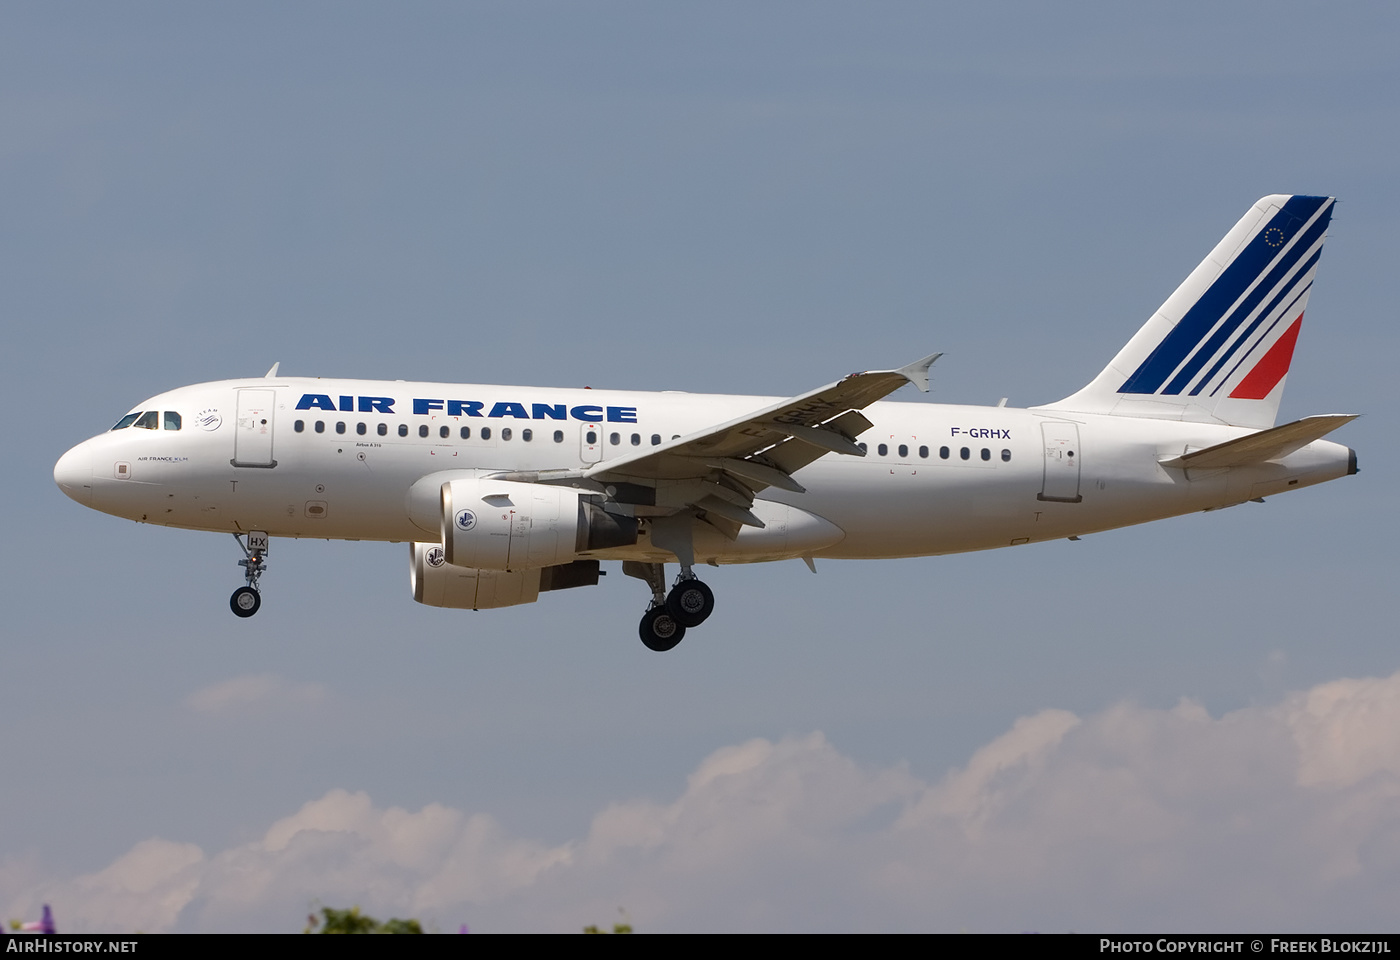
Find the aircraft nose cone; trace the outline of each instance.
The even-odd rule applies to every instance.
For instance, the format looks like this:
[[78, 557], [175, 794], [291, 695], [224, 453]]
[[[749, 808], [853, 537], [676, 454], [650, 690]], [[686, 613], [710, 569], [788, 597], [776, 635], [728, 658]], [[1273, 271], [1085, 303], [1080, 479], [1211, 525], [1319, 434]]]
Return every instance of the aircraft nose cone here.
[[91, 452], [85, 444], [81, 444], [66, 452], [54, 466], [54, 479], [59, 488], [70, 498], [85, 505], [91, 505], [93, 480]]

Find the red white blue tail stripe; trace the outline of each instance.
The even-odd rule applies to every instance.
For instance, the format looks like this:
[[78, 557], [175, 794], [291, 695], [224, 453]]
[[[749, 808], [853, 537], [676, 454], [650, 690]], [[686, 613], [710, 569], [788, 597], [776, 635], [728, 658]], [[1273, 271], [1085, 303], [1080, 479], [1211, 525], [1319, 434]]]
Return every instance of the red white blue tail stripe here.
[[1254, 426], [1271, 426], [1277, 409], [1280, 387], [1287, 373], [1336, 201], [1324, 196], [1270, 196], [1256, 203], [1090, 386], [1053, 407], [1129, 415], [1217, 421]]
[[1309, 289], [1335, 202], [1327, 197], [1293, 196], [1250, 241], [1166, 337], [1119, 389], [1123, 394], [1214, 394], [1252, 355], [1257, 361], [1268, 355], [1259, 348]]

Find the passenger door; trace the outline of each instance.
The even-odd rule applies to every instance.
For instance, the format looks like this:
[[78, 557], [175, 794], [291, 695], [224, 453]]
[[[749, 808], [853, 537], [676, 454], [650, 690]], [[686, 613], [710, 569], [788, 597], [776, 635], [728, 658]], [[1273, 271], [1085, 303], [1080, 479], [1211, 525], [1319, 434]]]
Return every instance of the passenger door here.
[[238, 390], [233, 466], [267, 468], [276, 467], [276, 461], [273, 457], [273, 434], [275, 403], [275, 393], [272, 389], [256, 388], [243, 388]]

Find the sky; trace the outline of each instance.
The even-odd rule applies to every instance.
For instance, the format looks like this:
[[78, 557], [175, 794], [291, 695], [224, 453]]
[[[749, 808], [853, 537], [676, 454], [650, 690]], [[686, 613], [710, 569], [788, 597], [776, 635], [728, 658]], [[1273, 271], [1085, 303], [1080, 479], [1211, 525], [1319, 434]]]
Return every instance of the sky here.
[[[9, 505], [0, 581], [0, 919], [34, 917], [51, 902], [61, 931], [297, 931], [320, 905], [417, 918], [436, 931], [572, 931], [625, 919], [641, 931], [1392, 931], [1400, 883], [1400, 669], [1394, 381], [1400, 97], [1400, 11], [1390, 4], [458, 3], [132, 4], [0, 6], [0, 368], [15, 417], [0, 489]], [[786, 395], [942, 350], [925, 403], [1048, 403], [1086, 384], [1257, 198], [1277, 192], [1339, 197], [1279, 417], [1361, 413], [1333, 438], [1357, 450], [1360, 474], [1265, 502], [1067, 541], [944, 558], [727, 567], [710, 572], [717, 613], [668, 655], [645, 651], [635, 633], [647, 591], [614, 567], [599, 586], [478, 614], [415, 605], [404, 545], [275, 540], [257, 618], [236, 620], [226, 598], [242, 581], [232, 537], [135, 524], [80, 508], [52, 484], [53, 462], [151, 395], [189, 383], [260, 375], [276, 361], [287, 375]]]

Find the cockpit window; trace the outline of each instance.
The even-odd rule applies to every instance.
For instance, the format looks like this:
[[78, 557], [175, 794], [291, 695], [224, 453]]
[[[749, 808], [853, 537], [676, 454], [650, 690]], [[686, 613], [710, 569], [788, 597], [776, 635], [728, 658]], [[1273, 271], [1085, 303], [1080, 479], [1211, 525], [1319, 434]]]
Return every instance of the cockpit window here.
[[147, 411], [140, 416], [133, 426], [146, 429], [157, 429], [159, 425], [159, 411]]
[[136, 419], [141, 416], [141, 412], [137, 412], [128, 414], [122, 418], [111, 428], [113, 431], [118, 430], [125, 429], [131, 426]]
[[182, 419], [178, 412], [170, 411], [163, 412], [163, 425], [165, 430], [172, 430], [177, 431], [181, 429]]

